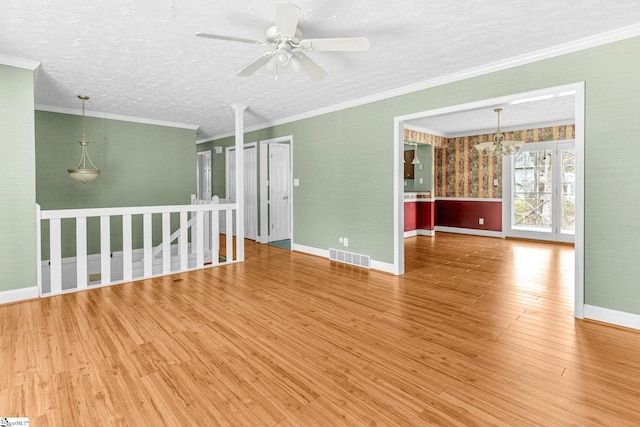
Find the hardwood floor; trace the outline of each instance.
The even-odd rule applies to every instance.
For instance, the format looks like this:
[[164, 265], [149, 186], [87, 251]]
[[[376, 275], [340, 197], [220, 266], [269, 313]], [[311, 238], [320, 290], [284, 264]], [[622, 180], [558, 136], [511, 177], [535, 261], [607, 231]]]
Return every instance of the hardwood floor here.
[[247, 241], [247, 261], [243, 263], [9, 305], [0, 306], [0, 417], [29, 417], [32, 426], [118, 425], [122, 426], [199, 425], [261, 426], [418, 425], [595, 425], [616, 426], [640, 424], [640, 332], [573, 319], [573, 248], [569, 246], [439, 233], [436, 238], [418, 237], [406, 239], [407, 274], [399, 277], [337, 263]]

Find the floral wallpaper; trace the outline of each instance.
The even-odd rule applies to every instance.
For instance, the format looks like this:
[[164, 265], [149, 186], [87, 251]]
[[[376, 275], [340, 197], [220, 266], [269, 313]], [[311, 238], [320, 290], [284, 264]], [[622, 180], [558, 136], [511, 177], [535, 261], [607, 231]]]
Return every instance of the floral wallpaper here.
[[[497, 198], [502, 198], [502, 157], [480, 156], [473, 147], [479, 142], [493, 141], [493, 134], [488, 134], [450, 138], [446, 138], [415, 131], [405, 130], [405, 140], [428, 143], [432, 144], [434, 148], [434, 184], [433, 193], [435, 197]], [[524, 140], [524, 143], [575, 139], [575, 124], [568, 125], [504, 132], [507, 140]], [[494, 180], [499, 184], [494, 187]]]
[[446, 146], [447, 138], [439, 136], [429, 134], [422, 132], [406, 129], [404, 131], [404, 140], [409, 142], [413, 142], [429, 144], [435, 147], [442, 147]]

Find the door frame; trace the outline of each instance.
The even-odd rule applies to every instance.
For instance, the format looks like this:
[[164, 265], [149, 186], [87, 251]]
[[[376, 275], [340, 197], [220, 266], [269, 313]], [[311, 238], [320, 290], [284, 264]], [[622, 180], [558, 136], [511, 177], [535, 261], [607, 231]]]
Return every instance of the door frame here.
[[[229, 156], [231, 151], [236, 151], [236, 146], [226, 146], [225, 149], [225, 200], [229, 203], [231, 203], [230, 196], [229, 198], [230, 193], [231, 185], [230, 187], [231, 168], [229, 168], [230, 163], [229, 160]], [[256, 156], [258, 156], [257, 142], [252, 142], [243, 144], [243, 150], [249, 149], [253, 148], [256, 149]], [[259, 237], [257, 232], [258, 222], [257, 217], [255, 226], [256, 232], [255, 240], [258, 241]], [[259, 174], [256, 170], [256, 180], [259, 181]], [[245, 233], [245, 238], [253, 240], [252, 236], [247, 236]], [[256, 168], [260, 167], [258, 161], [256, 161]], [[235, 186], [235, 175], [234, 177], [234, 188]], [[246, 205], [245, 197], [243, 199]], [[246, 219], [246, 212], [244, 217]], [[259, 202], [256, 200], [256, 204]], [[242, 182], [245, 184], [247, 182]], [[258, 182], [255, 183], [258, 185]], [[258, 197], [258, 194], [255, 195]], [[235, 217], [234, 220], [235, 223]]]
[[[584, 146], [585, 112], [585, 81], [558, 86], [493, 98], [394, 117], [394, 138], [393, 142], [394, 178], [394, 208], [393, 212], [394, 222], [394, 256], [393, 273], [399, 275], [404, 274], [404, 206], [403, 165], [404, 126], [405, 122], [415, 119], [477, 108], [483, 108], [503, 103], [565, 92], [574, 92], [575, 114], [576, 185], [576, 209], [575, 252], [574, 270], [575, 268], [574, 317], [579, 318], [584, 318]], [[503, 199], [503, 213], [505, 208]]]
[[291, 247], [293, 247], [294, 225], [294, 203], [293, 186], [294, 140], [292, 135], [285, 136], [259, 141], [259, 185], [260, 189], [259, 198], [259, 219], [260, 225], [259, 229], [258, 242], [267, 244], [269, 241], [269, 192], [268, 181], [269, 177], [268, 173], [269, 161], [269, 144], [277, 143], [289, 145], [289, 165], [290, 187], [290, 210], [291, 232]]
[[196, 152], [197, 157], [196, 158], [197, 162], [196, 166], [197, 168], [196, 197], [200, 196], [201, 190], [201, 174], [202, 172], [200, 164], [200, 157], [208, 158], [209, 170], [206, 179], [208, 190], [209, 196], [208, 201], [213, 196], [212, 191], [212, 170], [213, 166], [212, 159], [212, 154], [211, 150], [204, 150], [202, 151]]
[[[511, 237], [549, 241], [553, 242], [574, 243], [575, 234], [562, 233], [557, 227], [560, 217], [559, 212], [557, 207], [553, 207], [552, 230], [548, 232], [535, 231], [525, 229], [513, 228], [513, 187], [514, 183], [513, 170], [513, 155], [503, 157], [502, 170], [503, 213], [502, 224], [502, 231], [505, 237]], [[535, 146], [533, 149], [546, 150], [550, 149], [554, 151], [554, 159], [560, 150], [569, 144], [573, 145], [575, 150], [575, 139], [560, 140], [540, 142], [524, 144], [523, 147], [531, 146]], [[561, 203], [559, 190], [556, 186], [562, 182], [556, 180], [560, 178], [560, 164], [554, 160], [552, 168], [553, 183], [552, 184], [552, 207]]]

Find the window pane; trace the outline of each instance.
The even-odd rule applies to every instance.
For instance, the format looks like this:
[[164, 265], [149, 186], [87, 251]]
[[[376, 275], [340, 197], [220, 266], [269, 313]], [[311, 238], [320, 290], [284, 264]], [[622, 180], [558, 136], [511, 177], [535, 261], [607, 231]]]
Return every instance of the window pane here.
[[575, 233], [575, 190], [576, 186], [575, 181], [575, 149], [561, 149], [562, 169], [561, 203], [561, 233]]
[[552, 221], [552, 150], [535, 150], [533, 151], [523, 151], [517, 154], [514, 159], [514, 178], [512, 227], [516, 228], [551, 232]]

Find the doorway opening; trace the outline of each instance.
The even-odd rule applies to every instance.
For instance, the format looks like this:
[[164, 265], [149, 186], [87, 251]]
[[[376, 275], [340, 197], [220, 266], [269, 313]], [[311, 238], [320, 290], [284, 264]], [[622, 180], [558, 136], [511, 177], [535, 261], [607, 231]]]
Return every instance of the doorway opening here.
[[[245, 239], [257, 240], [258, 209], [257, 172], [257, 154], [256, 143], [244, 144], [244, 233]], [[226, 154], [226, 191], [227, 201], [234, 204], [236, 200], [235, 169], [235, 157], [236, 147], [227, 147]]]
[[575, 236], [575, 193], [576, 189], [575, 174], [575, 141], [551, 141], [539, 143], [528, 143], [523, 145], [518, 153], [504, 159], [503, 170], [505, 178], [503, 188], [508, 214], [504, 228], [506, 236], [558, 242], [573, 243]]
[[292, 245], [293, 227], [292, 169], [292, 146], [293, 140], [291, 136], [286, 136], [268, 140], [260, 141], [260, 242], [287, 249], [291, 249]]
[[[582, 319], [584, 315], [584, 239], [584, 167], [584, 82], [516, 94], [431, 110], [397, 117], [394, 120], [394, 274], [404, 274], [405, 265], [404, 252], [404, 182], [403, 178], [404, 146], [404, 130], [406, 124], [413, 124], [420, 120], [429, 119], [448, 118], [450, 124], [470, 123], [474, 112], [490, 109], [497, 106], [518, 106], [523, 109], [536, 107], [541, 100], [571, 99], [570, 107], [573, 113], [575, 134], [574, 139], [574, 189], [573, 201], [575, 216], [573, 222], [575, 247], [574, 252], [574, 269], [575, 273], [574, 284], [574, 316]], [[505, 225], [511, 218], [510, 200], [505, 200], [504, 192], [496, 201], [501, 202], [502, 208], [502, 230], [498, 235], [505, 237]], [[483, 121], [487, 123], [483, 133], [490, 134], [495, 130], [495, 124], [492, 126], [490, 121]], [[436, 193], [435, 201], [439, 203], [439, 197]], [[467, 112], [469, 118], [461, 119]], [[503, 126], [502, 131], [510, 131]], [[435, 226], [436, 234], [439, 227]], [[493, 179], [488, 183], [493, 184]], [[440, 220], [436, 217], [436, 223]]]
[[207, 150], [205, 151], [197, 152], [197, 198], [201, 200], [211, 200], [212, 195], [211, 182], [212, 173], [211, 150]]

